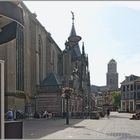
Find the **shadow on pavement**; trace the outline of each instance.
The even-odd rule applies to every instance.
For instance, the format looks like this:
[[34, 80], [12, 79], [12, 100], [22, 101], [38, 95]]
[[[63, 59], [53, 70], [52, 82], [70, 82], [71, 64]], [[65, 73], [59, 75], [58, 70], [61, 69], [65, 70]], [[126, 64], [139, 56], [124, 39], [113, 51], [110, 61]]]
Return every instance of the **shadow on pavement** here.
[[128, 118], [129, 120], [130, 116], [122, 116], [114, 115], [110, 115], [111, 118]]
[[23, 138], [26, 139], [38, 139], [55, 132], [63, 130], [69, 127], [75, 127], [74, 125], [84, 120], [80, 119], [70, 119], [69, 121], [69, 125], [66, 125], [65, 123], [65, 119], [49, 119], [51, 120], [47, 119], [34, 119], [32, 120], [24, 120], [23, 123]]

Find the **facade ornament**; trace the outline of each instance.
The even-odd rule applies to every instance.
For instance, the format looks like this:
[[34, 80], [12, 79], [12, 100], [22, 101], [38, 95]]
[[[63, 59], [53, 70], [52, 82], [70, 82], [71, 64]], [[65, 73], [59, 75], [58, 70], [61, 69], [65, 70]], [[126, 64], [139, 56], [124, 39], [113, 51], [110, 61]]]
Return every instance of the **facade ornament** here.
[[72, 15], [72, 24], [74, 24], [74, 12], [71, 11]]

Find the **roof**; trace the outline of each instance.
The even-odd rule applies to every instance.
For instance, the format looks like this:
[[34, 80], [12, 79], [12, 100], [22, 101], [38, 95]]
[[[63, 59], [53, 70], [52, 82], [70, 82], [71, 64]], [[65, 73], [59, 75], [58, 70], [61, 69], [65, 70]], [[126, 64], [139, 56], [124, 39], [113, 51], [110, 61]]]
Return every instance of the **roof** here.
[[81, 52], [78, 44], [72, 48], [71, 51], [72, 59], [81, 57]]
[[46, 78], [42, 81], [41, 85], [60, 85], [61, 84], [59, 79], [57, 75], [53, 73], [50, 73], [47, 78]]
[[70, 36], [76, 36], [76, 32], [74, 24], [73, 23], [72, 28], [70, 34]]
[[109, 65], [111, 63], [115, 63], [116, 65], [116, 61], [113, 59], [112, 58], [109, 62]]
[[121, 84], [123, 84], [132, 83], [136, 81], [140, 81], [140, 77], [135, 75], [130, 74], [132, 75], [128, 76], [126, 76], [125, 79]]
[[[61, 86], [62, 84], [59, 77], [55, 74], [54, 73], [50, 73], [47, 77], [47, 78], [44, 79], [41, 83], [41, 89], [45, 88], [43, 89], [47, 90], [45, 92], [56, 92], [61, 90], [60, 84]], [[44, 90], [42, 91], [44, 92]]]

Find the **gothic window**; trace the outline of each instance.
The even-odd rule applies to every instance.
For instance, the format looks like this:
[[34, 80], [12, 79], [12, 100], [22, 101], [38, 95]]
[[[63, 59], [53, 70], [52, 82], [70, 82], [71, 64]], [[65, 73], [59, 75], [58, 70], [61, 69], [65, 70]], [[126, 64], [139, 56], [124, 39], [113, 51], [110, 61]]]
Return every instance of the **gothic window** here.
[[54, 61], [55, 53], [53, 49], [51, 49], [51, 63], [54, 64]]
[[23, 27], [21, 27], [21, 26], [17, 24], [17, 28], [16, 39], [16, 90], [19, 90], [24, 91], [24, 40]]
[[57, 59], [57, 67], [58, 69], [57, 68], [58, 74], [62, 75], [62, 57], [59, 53], [57, 56], [58, 61]]
[[43, 60], [42, 61], [43, 56], [43, 52], [42, 54], [43, 49], [43, 45], [41, 35], [39, 35], [38, 45], [39, 49], [39, 80], [41, 83], [43, 71], [43, 64], [42, 66]]
[[54, 66], [55, 54], [54, 49], [52, 55], [52, 60]]
[[51, 50], [51, 63], [53, 66], [53, 71], [54, 71], [55, 59], [55, 52], [52, 48]]

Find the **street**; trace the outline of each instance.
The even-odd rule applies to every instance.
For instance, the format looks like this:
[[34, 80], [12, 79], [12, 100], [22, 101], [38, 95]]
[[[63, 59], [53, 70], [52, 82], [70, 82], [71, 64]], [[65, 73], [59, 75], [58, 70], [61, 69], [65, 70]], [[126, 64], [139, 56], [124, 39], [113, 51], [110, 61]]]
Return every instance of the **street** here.
[[131, 114], [125, 113], [111, 112], [110, 118], [108, 119], [107, 117], [99, 119], [100, 120], [86, 119], [85, 120], [79, 119], [70, 119], [70, 123], [69, 125], [65, 125], [65, 119], [54, 119], [56, 120], [50, 119], [39, 119], [25, 120], [24, 123], [24, 139], [36, 139], [34, 138], [43, 139], [115, 139], [119, 140], [124, 139], [122, 140], [131, 139], [139, 140], [140, 138], [140, 120], [132, 120], [128, 119], [133, 115]]

